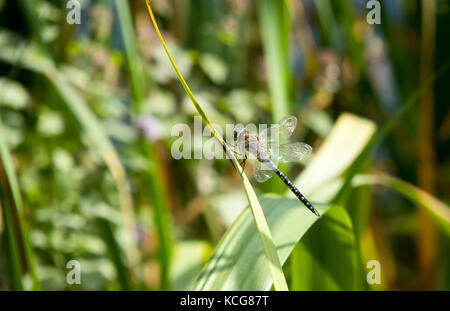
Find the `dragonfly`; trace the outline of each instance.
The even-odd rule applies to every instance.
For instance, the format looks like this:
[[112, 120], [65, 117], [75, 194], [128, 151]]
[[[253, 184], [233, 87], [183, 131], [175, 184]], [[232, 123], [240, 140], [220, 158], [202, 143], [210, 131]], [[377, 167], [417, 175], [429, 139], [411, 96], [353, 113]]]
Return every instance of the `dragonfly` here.
[[253, 176], [259, 182], [264, 182], [269, 179], [275, 174], [281, 179], [292, 192], [311, 212], [321, 218], [320, 214], [308, 200], [285, 174], [278, 168], [277, 163], [294, 162], [302, 160], [308, 157], [312, 152], [312, 146], [301, 142], [289, 143], [289, 139], [297, 125], [297, 118], [294, 116], [286, 116], [277, 123], [270, 126], [263, 130], [259, 135], [252, 132], [250, 127], [237, 126], [234, 130], [234, 136], [236, 140], [237, 153], [243, 156], [243, 165], [245, 168], [245, 161], [249, 158], [256, 159], [253, 169]]

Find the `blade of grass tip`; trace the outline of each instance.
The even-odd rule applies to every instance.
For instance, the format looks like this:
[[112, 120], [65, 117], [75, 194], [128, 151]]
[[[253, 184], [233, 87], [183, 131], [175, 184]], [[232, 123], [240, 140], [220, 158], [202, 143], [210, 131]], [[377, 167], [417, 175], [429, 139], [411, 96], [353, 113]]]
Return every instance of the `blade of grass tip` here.
[[[160, 281], [160, 286], [162, 290], [167, 290], [170, 288], [169, 279], [170, 266], [173, 246], [170, 222], [170, 212], [166, 189], [160, 179], [162, 169], [158, 160], [157, 153], [155, 145], [141, 138], [138, 144], [145, 157], [155, 164], [148, 168], [148, 182], [155, 211], [154, 216], [159, 242], [159, 256], [161, 268]], [[132, 21], [131, 13], [128, 1], [116, 0], [115, 3], [118, 13], [119, 21], [125, 48], [125, 52], [130, 76], [134, 101], [134, 114], [139, 116], [142, 111], [142, 104], [144, 97], [144, 91], [145, 87], [144, 83], [145, 79], [142, 69], [142, 64], [139, 52], [137, 48], [136, 38]]]
[[251, 185], [238, 161], [227, 145], [211, 123], [204, 112], [185, 81], [175, 63], [169, 51], [161, 34], [152, 11], [149, 1], [145, 0], [149, 14], [156, 32], [177, 75], [182, 85], [202, 119], [225, 149], [228, 157], [232, 160], [233, 166], [237, 169], [243, 183], [245, 192], [256, 224], [268, 267], [272, 278], [275, 290], [288, 290], [287, 284], [283, 272], [276, 248], [265, 217], [256, 195]]
[[[34, 255], [29, 238], [29, 231], [23, 215], [24, 211], [22, 199], [11, 156], [4, 134], [3, 126], [0, 112], [0, 159], [5, 171], [7, 181], [12, 195], [13, 201], [10, 205], [11, 209], [15, 210], [10, 212], [13, 213], [17, 216], [18, 229], [20, 241], [24, 248], [24, 261], [26, 262], [32, 281], [34, 290], [40, 290], [40, 285], [37, 276]], [[10, 221], [9, 225], [14, 226]]]

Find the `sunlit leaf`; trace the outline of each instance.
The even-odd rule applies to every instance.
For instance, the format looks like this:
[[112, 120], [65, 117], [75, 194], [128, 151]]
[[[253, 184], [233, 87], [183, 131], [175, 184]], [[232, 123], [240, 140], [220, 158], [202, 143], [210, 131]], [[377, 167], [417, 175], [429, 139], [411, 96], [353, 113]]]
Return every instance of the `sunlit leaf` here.
[[293, 253], [291, 265], [292, 269], [291, 274], [293, 279], [292, 290], [354, 290], [356, 285], [357, 269], [357, 249], [352, 222], [345, 209], [339, 206], [336, 206], [329, 209], [320, 222], [313, 226], [301, 240]]
[[[263, 252], [256, 227], [254, 226], [250, 208], [246, 208], [225, 234], [215, 250], [214, 254], [205, 267], [194, 285], [193, 290], [269, 290], [272, 284], [271, 278], [264, 259]], [[281, 262], [285, 262], [295, 245], [305, 233], [319, 218], [303, 207], [298, 200], [273, 197], [261, 197], [261, 204], [273, 237]], [[319, 207], [319, 212], [324, 214], [326, 207]]]

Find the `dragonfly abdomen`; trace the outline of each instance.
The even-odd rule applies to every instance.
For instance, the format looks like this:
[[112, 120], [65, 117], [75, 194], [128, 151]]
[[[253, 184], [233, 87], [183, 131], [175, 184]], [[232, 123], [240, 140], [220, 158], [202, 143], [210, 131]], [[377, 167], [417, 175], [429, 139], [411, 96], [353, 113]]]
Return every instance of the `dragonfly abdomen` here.
[[275, 173], [288, 187], [301, 202], [312, 212], [319, 217], [321, 217], [320, 214], [314, 207], [299, 190], [290, 180], [290, 179], [285, 176], [284, 173], [279, 170], [274, 163], [270, 163], [270, 165], [272, 169]]

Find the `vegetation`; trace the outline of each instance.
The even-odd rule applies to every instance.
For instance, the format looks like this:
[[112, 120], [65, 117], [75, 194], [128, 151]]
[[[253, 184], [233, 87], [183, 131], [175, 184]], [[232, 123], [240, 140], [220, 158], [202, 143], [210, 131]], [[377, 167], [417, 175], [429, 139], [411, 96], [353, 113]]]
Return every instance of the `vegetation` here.
[[[381, 24], [368, 24], [366, 1], [246, 0], [149, 0], [81, 0], [81, 24], [70, 25], [66, 18], [71, 9], [65, 0], [0, 1], [0, 290], [323, 290], [345, 290], [450, 289], [450, 198], [448, 193], [450, 166], [449, 56], [450, 1], [401, 0], [381, 2]], [[251, 177], [252, 163], [245, 165], [245, 175], [230, 146], [225, 144], [218, 128], [227, 124], [272, 123], [292, 114], [300, 120], [291, 140], [308, 142], [315, 150], [308, 162], [283, 164], [281, 168], [324, 215], [320, 219], [307, 210], [276, 177], [260, 185]], [[220, 141], [231, 160], [173, 159], [171, 149], [178, 137], [172, 135], [173, 125], [188, 124], [193, 130], [194, 118], [199, 115], [210, 132]], [[70, 284], [66, 278], [72, 268], [66, 264], [73, 259], [80, 263], [81, 284]], [[380, 284], [370, 282], [374, 260], [380, 263]]]

